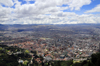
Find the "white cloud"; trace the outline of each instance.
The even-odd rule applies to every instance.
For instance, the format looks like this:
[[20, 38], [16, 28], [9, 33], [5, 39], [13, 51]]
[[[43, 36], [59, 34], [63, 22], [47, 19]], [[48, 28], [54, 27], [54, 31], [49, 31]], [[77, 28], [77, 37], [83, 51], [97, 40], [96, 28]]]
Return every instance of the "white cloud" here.
[[8, 7], [9, 8], [3, 7], [0, 5], [0, 23], [6, 22], [10, 19], [11, 15], [12, 8]]
[[68, 4], [70, 9], [71, 8], [72, 11], [75, 7], [75, 10], [80, 10], [80, 8], [84, 5], [89, 5], [91, 2], [91, 0], [71, 0], [70, 4], [69, 2]]
[[[85, 23], [98, 23], [96, 22], [100, 23], [100, 16], [91, 14], [85, 14], [79, 15], [73, 12], [63, 12], [62, 10], [68, 9], [75, 10], [80, 10], [80, 9], [83, 5], [87, 5], [91, 3], [91, 0], [24, 0], [28, 2], [29, 1], [35, 1], [35, 3], [33, 4], [29, 4], [29, 3], [21, 5], [21, 2], [17, 1], [19, 0], [14, 0], [15, 8], [5, 7], [4, 7], [0, 5], [0, 23], [5, 24], [70, 24]], [[69, 5], [65, 7], [58, 7], [61, 6], [64, 4], [65, 4]], [[8, 0], [10, 1], [12, 0]], [[11, 6], [10, 4], [9, 6]]]
[[2, 4], [6, 6], [13, 6], [14, 4], [12, 0], [0, 0], [0, 4]]
[[[16, 3], [15, 7], [16, 7], [14, 10], [15, 14], [16, 12], [19, 17], [21, 17], [19, 16], [24, 17], [29, 15], [33, 16], [34, 15], [45, 14], [49, 14], [53, 12], [57, 12], [61, 10], [65, 10], [66, 9], [71, 8], [72, 11], [75, 7], [75, 10], [79, 10], [83, 5], [86, 5], [91, 3], [91, 0], [83, 0], [85, 1], [81, 0], [35, 0], [35, 3], [33, 4], [27, 4], [21, 5], [21, 2], [16, 1], [15, 3]], [[63, 5], [64, 4], [65, 4], [69, 5], [65, 7], [57, 7]], [[27, 1], [32, 1], [30, 0], [24, 0]]]
[[98, 5], [94, 8], [85, 12], [86, 13], [91, 13], [96, 12], [100, 12], [100, 4]]

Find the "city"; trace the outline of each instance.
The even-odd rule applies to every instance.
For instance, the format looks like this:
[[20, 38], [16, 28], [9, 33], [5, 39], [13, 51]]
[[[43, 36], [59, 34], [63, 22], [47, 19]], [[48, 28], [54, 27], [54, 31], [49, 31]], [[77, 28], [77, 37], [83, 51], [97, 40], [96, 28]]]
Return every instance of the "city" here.
[[[7, 45], [10, 46], [16, 47], [16, 46], [20, 48], [29, 50], [29, 52], [34, 51], [36, 51], [38, 56], [42, 56], [43, 57], [45, 61], [49, 61], [53, 60], [55, 61], [59, 60], [62, 61], [62, 60], [66, 61], [72, 59], [79, 61], [80, 60], [82, 61], [87, 59], [90, 58], [93, 53], [95, 53], [99, 52], [100, 46], [100, 40], [99, 42], [100, 37], [98, 29], [100, 31], [99, 26], [95, 25], [80, 25], [82, 26], [76, 25], [68, 25], [68, 28], [65, 24], [64, 28], [62, 25], [33, 25], [32, 24], [30, 28], [28, 24], [26, 27], [26, 29], [22, 27], [25, 27], [23, 26], [25, 25], [21, 26], [17, 28], [16, 28], [13, 26], [9, 26], [7, 30], [1, 31], [1, 34], [4, 36], [1, 36], [1, 39], [3, 39], [1, 42], [1, 44]], [[9, 39], [5, 39], [5, 42], [3, 38], [5, 38], [5, 37]], [[89, 26], [92, 28], [87, 28]], [[83, 28], [80, 27], [84, 26], [83, 27]], [[94, 28], [95, 30], [95, 31], [93, 30]], [[35, 29], [32, 29], [33, 28]]]

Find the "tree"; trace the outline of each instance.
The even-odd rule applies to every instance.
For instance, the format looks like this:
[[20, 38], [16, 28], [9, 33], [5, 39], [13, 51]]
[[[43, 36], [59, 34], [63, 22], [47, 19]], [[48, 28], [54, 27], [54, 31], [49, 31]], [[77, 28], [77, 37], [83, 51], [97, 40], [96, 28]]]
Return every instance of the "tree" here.
[[25, 53], [29, 53], [29, 50], [25, 50]]

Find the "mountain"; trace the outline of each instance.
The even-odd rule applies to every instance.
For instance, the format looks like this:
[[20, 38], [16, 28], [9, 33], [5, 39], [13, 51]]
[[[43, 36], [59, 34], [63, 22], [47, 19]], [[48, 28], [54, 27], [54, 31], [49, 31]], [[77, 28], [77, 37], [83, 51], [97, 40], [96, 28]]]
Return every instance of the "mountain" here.
[[5, 25], [0, 24], [0, 31], [3, 31], [7, 29], [8, 27], [9, 26]]

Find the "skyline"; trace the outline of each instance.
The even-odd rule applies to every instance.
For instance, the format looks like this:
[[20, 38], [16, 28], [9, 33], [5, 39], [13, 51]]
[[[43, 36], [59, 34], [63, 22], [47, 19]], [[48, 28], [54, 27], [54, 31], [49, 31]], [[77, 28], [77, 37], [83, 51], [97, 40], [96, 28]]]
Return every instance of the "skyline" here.
[[96, 24], [100, 23], [100, 1], [98, 0], [0, 0], [0, 24], [75, 24], [86, 23], [90, 24], [88, 23]]

